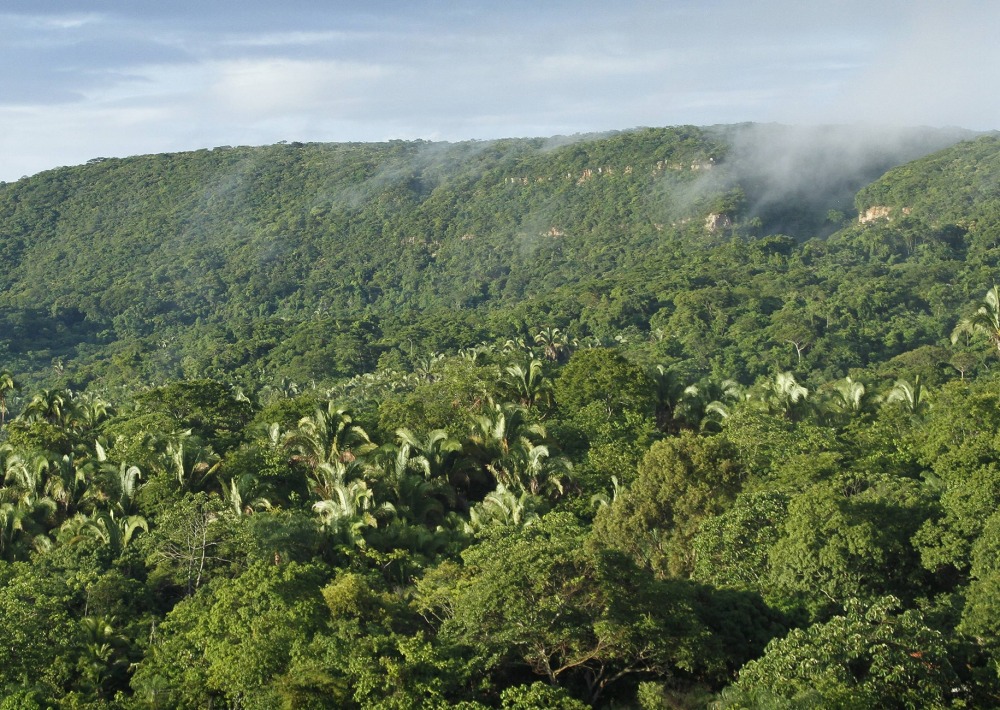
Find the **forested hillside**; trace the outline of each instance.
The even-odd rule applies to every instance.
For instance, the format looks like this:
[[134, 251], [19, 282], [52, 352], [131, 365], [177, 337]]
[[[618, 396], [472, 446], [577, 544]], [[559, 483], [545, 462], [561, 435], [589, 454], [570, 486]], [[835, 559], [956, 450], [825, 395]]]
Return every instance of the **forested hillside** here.
[[1000, 344], [1000, 138], [921, 130], [897, 133], [750, 125], [639, 130], [604, 136], [451, 144], [282, 145], [106, 160], [40, 174], [0, 187], [0, 682], [0, 708], [772, 708], [990, 707], [1000, 704], [1000, 391], [996, 374]]
[[[955, 133], [924, 131], [872, 134], [844, 129], [803, 132], [779, 126], [648, 129], [601, 137], [450, 144], [416, 143], [313, 145], [294, 144], [93, 161], [85, 166], [53, 170], [0, 187], [0, 347], [9, 366], [36, 383], [59, 381], [79, 388], [97, 377], [106, 385], [225, 375], [255, 389], [269, 376], [321, 381], [411, 362], [409, 356], [513, 336], [548, 325], [569, 328], [576, 337], [612, 338], [631, 326], [646, 332], [663, 327], [686, 299], [715, 298], [701, 289], [728, 285], [723, 298], [739, 299], [738, 289], [754, 286], [746, 262], [767, 260], [772, 252], [802, 261], [788, 246], [831, 233], [853, 219], [853, 194], [887, 169], [958, 139]], [[671, 323], [676, 339], [699, 339], [688, 323]], [[745, 306], [767, 321], [778, 302]]]

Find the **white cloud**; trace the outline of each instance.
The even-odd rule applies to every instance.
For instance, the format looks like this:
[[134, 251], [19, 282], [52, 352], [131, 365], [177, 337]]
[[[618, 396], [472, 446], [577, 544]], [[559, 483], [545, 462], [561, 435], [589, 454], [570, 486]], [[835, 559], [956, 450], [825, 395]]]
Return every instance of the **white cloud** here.
[[339, 31], [293, 31], [289, 32], [273, 32], [231, 36], [223, 38], [219, 43], [224, 46], [235, 47], [280, 47], [322, 45], [337, 42], [370, 40], [378, 36], [376, 33]]
[[67, 11], [57, 14], [0, 15], [0, 147], [5, 158], [0, 173], [5, 178], [91, 157], [288, 140], [375, 140], [393, 137], [456, 139], [583, 132], [649, 125], [759, 121], [949, 123], [995, 129], [1000, 100], [989, 88], [1000, 59], [1000, 46], [990, 34], [1000, 21], [1000, 4], [955, 0], [946, 7], [928, 0], [853, 0], [816, 6], [796, 0], [630, 3], [619, 6], [587, 1], [481, 7], [435, 3], [389, 9], [382, 3], [347, 10], [342, 4], [294, 3], [280, 10], [248, 0], [244, 13], [231, 18], [215, 5], [196, 18], [187, 13], [195, 3], [159, 5], [156, 12], [134, 5], [106, 14]]
[[367, 84], [387, 77], [389, 71], [383, 67], [358, 63], [334, 61], [285, 60], [242, 60], [213, 63], [203, 69], [214, 78], [210, 90], [211, 97], [219, 109], [245, 115], [249, 118], [306, 112], [360, 99]]
[[97, 13], [73, 13], [49, 15], [39, 14], [26, 14], [0, 13], [0, 23], [10, 26], [33, 30], [74, 30], [89, 25], [97, 24], [105, 20], [107, 16]]
[[920, 3], [892, 37], [882, 44], [870, 63], [854, 75], [854, 81], [844, 84], [829, 108], [839, 120], [860, 120], [907, 125], [958, 125], [978, 129], [995, 129], [1000, 112], [1000, 95], [993, 91], [1000, 65], [1000, 44], [994, 39], [995, 29], [1000, 23], [1000, 4], [956, 0], [946, 6], [932, 3]]
[[530, 61], [525, 68], [526, 78], [538, 81], [547, 81], [555, 83], [563, 79], [589, 78], [644, 75], [678, 65], [679, 59], [676, 54], [664, 51], [652, 52], [635, 52], [628, 54], [612, 54], [599, 50], [593, 50], [588, 52], [545, 55]]

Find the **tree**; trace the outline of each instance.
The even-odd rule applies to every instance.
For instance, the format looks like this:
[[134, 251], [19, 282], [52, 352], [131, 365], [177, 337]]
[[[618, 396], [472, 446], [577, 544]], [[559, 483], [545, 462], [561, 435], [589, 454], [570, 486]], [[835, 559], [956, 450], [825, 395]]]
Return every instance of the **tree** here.
[[884, 597], [867, 604], [855, 601], [847, 602], [847, 613], [803, 629], [795, 629], [785, 637], [769, 644], [763, 657], [744, 666], [736, 683], [720, 697], [719, 708], [736, 708], [768, 706], [788, 707], [876, 708], [952, 707], [964, 697], [970, 699], [970, 689], [960, 683], [948, 655], [943, 635], [930, 627], [919, 612], [911, 610], [900, 613], [900, 601], [892, 597]]
[[293, 649], [297, 643], [306, 644], [320, 630], [327, 615], [320, 589], [328, 574], [318, 565], [256, 563], [235, 579], [218, 581], [195, 596], [178, 604], [159, 627], [155, 641], [133, 676], [132, 685], [139, 697], [152, 705], [186, 708], [207, 707], [220, 700], [244, 708], [271, 708], [281, 706], [275, 685], [291, 665]]
[[47, 694], [54, 694], [69, 682], [73, 674], [70, 660], [62, 656], [78, 633], [76, 618], [79, 600], [63, 574], [55, 574], [38, 566], [17, 563], [9, 566], [0, 564], [0, 626], [3, 630], [5, 641], [0, 647], [0, 686], [5, 697], [16, 688], [39, 687]]
[[559, 328], [547, 327], [535, 335], [534, 342], [543, 348], [543, 354], [546, 359], [552, 361], [559, 361], [564, 360], [570, 349], [572, 343]]
[[693, 578], [721, 587], [751, 590], [764, 594], [768, 591], [770, 566], [768, 557], [770, 548], [779, 538], [782, 525], [787, 514], [788, 496], [777, 492], [744, 492], [737, 497], [730, 508], [718, 515], [705, 521], [693, 541], [694, 559]]
[[674, 410], [674, 416], [695, 430], [706, 429], [710, 423], [717, 426], [719, 422], [729, 416], [731, 407], [742, 399], [742, 388], [733, 380], [718, 381], [713, 379], [708, 379], [696, 384], [689, 385], [685, 388]]
[[163, 471], [175, 480], [180, 489], [196, 491], [204, 488], [210, 477], [218, 471], [222, 459], [210, 445], [204, 442], [189, 429], [161, 437], [162, 453], [159, 464]]
[[21, 500], [13, 502], [0, 502], [0, 559], [9, 560], [27, 559], [32, 551], [40, 551], [45, 549], [52, 543], [46, 534], [47, 526], [42, 522], [56, 511], [56, 503], [47, 497], [39, 499]]
[[325, 408], [319, 406], [312, 415], [302, 418], [295, 429], [285, 436], [285, 446], [295, 453], [296, 459], [310, 468], [315, 468], [324, 463], [347, 462], [375, 448], [365, 430], [355, 423], [348, 408], [338, 405], [332, 401], [328, 401]]
[[128, 652], [128, 640], [115, 630], [112, 619], [90, 616], [80, 619], [78, 636], [76, 642], [77, 658], [77, 670], [80, 676], [80, 684], [90, 697], [98, 701], [113, 697], [115, 690], [123, 690], [127, 687], [127, 672], [129, 664]]
[[80, 513], [64, 522], [60, 531], [60, 536], [69, 545], [88, 538], [93, 539], [106, 546], [114, 557], [120, 557], [140, 530], [149, 531], [148, 523], [142, 516], [136, 515], [118, 518], [113, 512], [97, 511], [90, 517]]
[[392, 499], [392, 510], [413, 524], [435, 526], [444, 518], [445, 503], [454, 503], [454, 492], [443, 478], [430, 478], [430, 462], [420, 454], [415, 455], [409, 444], [404, 442], [398, 447], [387, 445], [380, 450], [381, 465], [378, 469], [377, 485], [381, 495]]
[[518, 474], [518, 466], [531, 450], [548, 436], [545, 427], [530, 420], [527, 410], [519, 405], [491, 402], [484, 412], [473, 417], [471, 430], [466, 448], [469, 458], [488, 472], [494, 483], [503, 483], [508, 486], [522, 484]]
[[890, 594], [909, 600], [921, 592], [924, 576], [917, 552], [911, 541], [923, 520], [929, 516], [931, 503], [927, 490], [911, 479], [901, 479], [878, 474], [863, 476], [842, 473], [834, 478], [814, 484], [790, 499], [780, 538], [769, 549], [770, 574], [768, 585], [770, 599], [797, 600], [816, 616], [841, 607], [850, 598], [871, 599]]
[[232, 534], [231, 526], [224, 512], [226, 506], [217, 498], [201, 492], [186, 494], [183, 498], [172, 503], [158, 515], [155, 528], [140, 540], [146, 553], [148, 562], [153, 568], [151, 579], [165, 579], [182, 587], [186, 596], [191, 596], [200, 588], [206, 578], [226, 561], [221, 555], [223, 544]]
[[166, 415], [172, 422], [170, 430], [190, 430], [198, 438], [212, 442], [220, 454], [224, 454], [241, 440], [244, 428], [252, 416], [252, 408], [249, 402], [226, 384], [205, 379], [175, 382], [146, 392], [137, 397], [140, 410], [148, 414]]
[[508, 489], [501, 483], [498, 487], [470, 510], [468, 528], [470, 532], [478, 532], [494, 526], [508, 526], [519, 527], [530, 524], [538, 519], [538, 510], [541, 506], [541, 500], [525, 490], [518, 494]]
[[954, 345], [963, 334], [972, 337], [982, 335], [1000, 352], [1000, 287], [994, 285], [985, 295], [983, 304], [974, 315], [961, 319], [952, 331], [951, 340]]
[[679, 588], [651, 580], [621, 556], [600, 552], [584, 544], [585, 531], [570, 514], [552, 513], [531, 525], [512, 531], [502, 528], [462, 554], [465, 565], [459, 582], [442, 591], [438, 586], [442, 578], [430, 575], [418, 585], [417, 608], [426, 615], [445, 617], [440, 632], [443, 640], [463, 646], [490, 670], [523, 663], [551, 684], [568, 688], [581, 683], [589, 703], [596, 703], [610, 686], [631, 675], [665, 674], [678, 667], [693, 671], [706, 661], [701, 652], [707, 633], [694, 614], [690, 598]]
[[338, 481], [333, 483], [330, 491], [331, 497], [314, 503], [312, 507], [319, 518], [322, 528], [338, 540], [350, 546], [365, 546], [365, 541], [362, 532], [367, 528], [377, 527], [377, 521], [372, 511], [376, 506], [374, 502], [374, 493], [363, 480], [357, 479], [350, 481]]
[[543, 375], [543, 365], [542, 361], [532, 358], [526, 367], [520, 364], [516, 364], [506, 368], [504, 381], [514, 395], [519, 404], [529, 409], [538, 405], [551, 405], [552, 399], [552, 383]]
[[20, 387], [15, 381], [12, 374], [8, 371], [0, 371], [0, 425], [5, 424], [7, 413], [9, 415], [8, 398], [11, 393], [20, 389]]
[[555, 384], [555, 399], [562, 411], [570, 413], [581, 409], [594, 402], [600, 402], [604, 411], [609, 418], [620, 415], [626, 409], [652, 416], [656, 402], [656, 386], [641, 368], [627, 360], [615, 351], [603, 348], [591, 348], [575, 352], [568, 362], [561, 370]]
[[881, 401], [878, 397], [874, 396], [864, 384], [849, 377], [847, 377], [834, 383], [829, 389], [822, 406], [841, 421], [849, 421], [851, 418], [871, 414], [874, 410], [874, 405]]
[[422, 438], [409, 429], [401, 428], [396, 430], [396, 435], [399, 441], [400, 446], [407, 446], [419, 456], [417, 462], [422, 469], [426, 478], [433, 480], [438, 479], [448, 480], [450, 471], [462, 449], [462, 444], [458, 439], [452, 438], [446, 430], [436, 429], [429, 432]]
[[779, 372], [772, 378], [766, 379], [759, 387], [757, 393], [757, 399], [769, 413], [782, 415], [794, 421], [801, 418], [808, 404], [809, 390], [798, 383], [791, 372]]
[[44, 420], [50, 423], [62, 425], [67, 423], [68, 415], [67, 407], [69, 396], [65, 391], [53, 389], [45, 389], [35, 394], [26, 406], [22, 415], [28, 421]]
[[906, 380], [898, 379], [884, 400], [889, 404], [895, 404], [914, 417], [918, 417], [924, 414], [928, 409], [929, 405], [919, 374], [912, 384]]
[[684, 431], [680, 436], [656, 442], [642, 459], [636, 479], [626, 491], [598, 512], [594, 525], [595, 537], [600, 543], [627, 553], [639, 564], [662, 576], [689, 576], [694, 566], [693, 540], [705, 520], [724, 511], [731, 503], [741, 488], [745, 473], [731, 444], [722, 438], [698, 436]]

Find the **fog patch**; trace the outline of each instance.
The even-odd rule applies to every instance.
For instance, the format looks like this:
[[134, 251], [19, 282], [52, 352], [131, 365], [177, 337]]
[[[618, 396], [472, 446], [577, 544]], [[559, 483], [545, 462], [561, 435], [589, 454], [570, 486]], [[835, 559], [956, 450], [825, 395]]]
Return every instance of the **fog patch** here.
[[772, 124], [741, 124], [707, 129], [709, 134], [721, 137], [731, 145], [724, 161], [725, 177], [705, 176], [692, 190], [726, 189], [737, 184], [743, 185], [746, 199], [742, 219], [760, 219], [768, 232], [786, 232], [801, 238], [816, 236], [816, 232], [829, 231], [840, 225], [823, 224], [830, 210], [854, 216], [854, 194], [892, 168], [975, 136], [975, 132], [959, 129], [912, 128], [872, 125], [787, 126]]

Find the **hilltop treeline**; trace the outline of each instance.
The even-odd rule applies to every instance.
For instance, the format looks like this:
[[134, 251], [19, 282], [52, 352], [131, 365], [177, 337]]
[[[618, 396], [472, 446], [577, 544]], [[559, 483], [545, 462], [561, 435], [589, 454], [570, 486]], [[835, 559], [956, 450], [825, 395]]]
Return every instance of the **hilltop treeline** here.
[[[853, 195], [886, 169], [955, 139], [952, 134], [917, 132], [892, 137], [818, 132], [808, 140], [780, 127], [743, 127], [649, 129], [573, 141], [517, 140], [475, 143], [292, 144], [94, 161], [87, 165], [50, 171], [0, 187], [0, 350], [6, 363], [34, 385], [59, 384], [79, 389], [98, 379], [106, 386], [208, 376], [232, 378], [253, 389], [263, 376], [322, 381], [412, 362], [411, 355], [520, 336], [548, 324], [582, 337], [613, 338], [624, 330], [669, 330], [683, 356], [708, 369], [713, 358], [734, 361], [749, 347], [731, 347], [730, 329], [720, 322], [707, 327], [720, 337], [702, 347], [708, 320], [700, 301], [721, 303], [733, 323], [746, 313], [758, 331], [791, 301], [822, 312], [823, 327], [846, 335], [868, 329], [864, 296], [838, 293], [844, 283], [887, 281], [885, 251], [913, 256], [890, 239], [881, 252], [876, 244], [809, 243], [854, 220]], [[948, 233], [931, 240], [951, 249], [939, 259], [962, 262], [966, 245], [959, 235]], [[972, 277], [944, 309], [967, 301], [983, 280]], [[904, 304], [922, 313], [939, 305], [921, 293], [922, 303]], [[848, 342], [854, 352], [869, 353], [872, 343]]]

